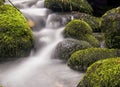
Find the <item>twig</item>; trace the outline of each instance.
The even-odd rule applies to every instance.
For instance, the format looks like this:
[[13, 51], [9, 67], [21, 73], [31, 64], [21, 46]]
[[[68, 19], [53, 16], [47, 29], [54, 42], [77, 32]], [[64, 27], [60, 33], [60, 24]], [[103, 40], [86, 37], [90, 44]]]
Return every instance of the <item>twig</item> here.
[[22, 13], [13, 3], [9, 0], [8, 0], [13, 7], [16, 8], [22, 15]]

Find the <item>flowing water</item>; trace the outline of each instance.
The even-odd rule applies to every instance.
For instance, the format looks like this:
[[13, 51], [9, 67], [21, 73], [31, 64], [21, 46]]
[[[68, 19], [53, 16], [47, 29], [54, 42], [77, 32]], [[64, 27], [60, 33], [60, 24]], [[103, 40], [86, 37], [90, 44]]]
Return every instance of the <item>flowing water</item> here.
[[30, 23], [31, 24], [35, 40], [35, 46], [30, 56], [26, 58], [22, 58], [18, 60], [9, 62], [2, 64], [0, 64], [0, 84], [4, 86], [5, 87], [76, 87], [76, 86], [81, 78], [82, 78], [83, 74], [79, 72], [76, 72], [70, 69], [66, 64], [62, 62], [62, 60], [57, 59], [53, 58], [52, 54], [53, 54], [56, 47], [58, 43], [64, 39], [62, 36], [62, 32], [64, 29], [65, 24], [70, 20], [74, 18], [73, 17], [69, 15], [67, 16], [62, 14], [62, 15], [56, 14], [58, 13], [53, 13], [51, 10], [44, 8], [44, 0], [12, 0], [13, 4], [18, 8], [20, 9], [20, 10], [25, 16]]

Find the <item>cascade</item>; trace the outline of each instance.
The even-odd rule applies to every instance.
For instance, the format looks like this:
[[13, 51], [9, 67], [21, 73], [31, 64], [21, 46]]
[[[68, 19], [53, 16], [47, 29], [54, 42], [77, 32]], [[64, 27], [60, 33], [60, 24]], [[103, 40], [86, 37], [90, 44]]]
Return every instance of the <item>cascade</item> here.
[[[20, 10], [24, 15], [27, 19], [27, 20], [31, 20], [32, 23], [34, 23], [32, 27], [33, 33], [35, 40], [35, 46], [29, 57], [25, 58], [21, 58], [21, 59], [16, 61], [10, 62], [4, 64], [0, 64], [0, 84], [4, 86], [5, 87], [75, 87], [79, 81], [83, 74], [81, 73], [76, 72], [72, 70], [65, 64], [60, 60], [52, 58], [52, 55], [58, 43], [64, 39], [62, 35], [62, 33], [64, 29], [65, 24], [71, 19], [73, 19], [73, 17], [69, 15], [68, 17], [65, 17], [56, 13], [54, 13], [50, 10], [44, 7], [44, 0], [11, 0], [16, 7], [20, 9]], [[5, 3], [9, 4], [9, 2], [7, 2]]]

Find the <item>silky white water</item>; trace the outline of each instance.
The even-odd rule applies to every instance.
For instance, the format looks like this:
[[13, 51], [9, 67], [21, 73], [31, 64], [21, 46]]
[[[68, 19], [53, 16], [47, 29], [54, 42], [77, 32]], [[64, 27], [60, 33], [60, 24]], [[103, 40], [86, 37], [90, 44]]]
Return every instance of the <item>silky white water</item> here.
[[63, 29], [64, 31], [64, 26], [68, 19], [64, 17], [60, 16], [59, 16], [51, 11], [51, 10], [44, 8], [44, 0], [12, 0], [13, 4], [17, 7], [18, 7], [28, 20], [32, 20], [32, 21], [34, 24], [34, 26], [32, 26], [33, 33], [35, 40], [35, 46], [33, 50], [32, 51], [30, 56], [26, 58], [22, 58], [18, 60], [9, 62], [2, 64], [0, 64], [0, 85], [2, 85], [5, 87], [76, 87], [77, 83], [78, 83], [82, 76], [82, 73], [79, 73], [72, 70], [64, 63], [60, 60], [53, 58], [52, 54], [55, 53], [55, 49], [58, 43], [64, 39], [62, 35]]

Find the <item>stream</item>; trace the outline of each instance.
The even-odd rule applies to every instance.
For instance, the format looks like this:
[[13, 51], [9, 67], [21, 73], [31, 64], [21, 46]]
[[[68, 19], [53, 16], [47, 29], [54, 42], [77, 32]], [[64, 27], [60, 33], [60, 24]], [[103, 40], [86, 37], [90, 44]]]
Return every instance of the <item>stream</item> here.
[[[8, 62], [1, 64], [0, 65], [0, 85], [4, 86], [5, 87], [76, 87], [79, 82], [83, 76], [83, 73], [77, 72], [73, 70], [72, 70], [61, 60], [55, 58], [54, 59], [52, 55], [55, 51], [55, 49], [58, 43], [64, 39], [62, 35], [63, 30], [65, 25], [68, 21], [73, 19], [72, 15], [66, 15], [52, 12], [52, 11], [44, 7], [44, 0], [11, 0], [14, 5], [18, 8], [20, 9], [20, 10], [24, 15], [30, 23], [32, 28], [33, 33], [35, 40], [35, 46], [33, 50], [32, 51], [30, 56], [26, 58], [21, 58], [17, 60]], [[7, 5], [8, 4], [10, 3], [6, 1]]]

